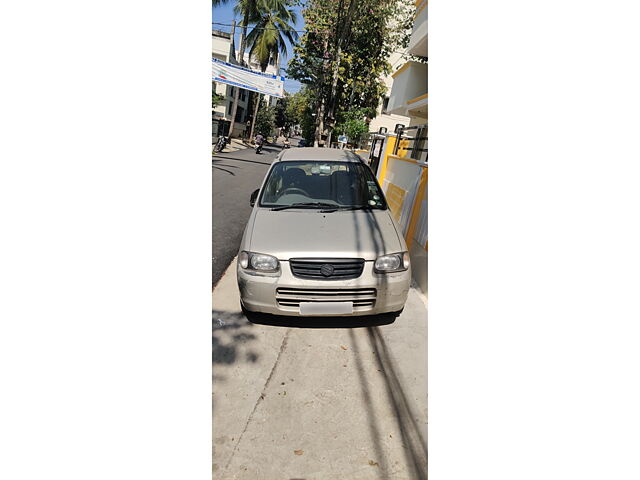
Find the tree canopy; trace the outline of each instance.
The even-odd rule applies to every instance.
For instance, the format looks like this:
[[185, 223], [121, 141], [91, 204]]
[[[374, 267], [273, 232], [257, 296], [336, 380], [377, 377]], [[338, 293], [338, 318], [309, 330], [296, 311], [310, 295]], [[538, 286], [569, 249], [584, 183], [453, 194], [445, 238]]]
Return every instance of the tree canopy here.
[[258, 0], [254, 2], [256, 6], [255, 16], [249, 20], [254, 20], [255, 25], [245, 39], [249, 47], [249, 54], [254, 57], [264, 73], [270, 61], [275, 61], [278, 54], [284, 54], [288, 51], [287, 44], [294, 45], [299, 36], [293, 26], [297, 21], [297, 15], [291, 7], [292, 2], [288, 0]]
[[360, 109], [375, 110], [386, 90], [383, 79], [391, 72], [391, 66], [388, 60], [392, 52], [401, 50], [408, 45], [415, 6], [411, 0], [309, 0], [303, 13], [307, 29], [294, 49], [294, 56], [289, 63], [287, 71], [288, 75], [313, 89], [314, 105], [316, 112], [315, 124], [316, 128], [315, 137], [317, 143], [323, 135], [330, 137], [341, 112]]

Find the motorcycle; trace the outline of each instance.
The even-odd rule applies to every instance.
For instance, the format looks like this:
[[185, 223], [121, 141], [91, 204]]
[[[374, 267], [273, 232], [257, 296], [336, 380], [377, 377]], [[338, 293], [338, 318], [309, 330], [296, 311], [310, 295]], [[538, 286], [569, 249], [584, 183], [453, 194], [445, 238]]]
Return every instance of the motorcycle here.
[[215, 153], [216, 152], [221, 152], [226, 146], [228, 142], [228, 138], [224, 136], [220, 136], [214, 148]]
[[285, 140], [283, 144], [283, 149], [288, 148], [290, 148], [290, 143], [288, 139], [285, 139]]
[[262, 150], [263, 146], [263, 143], [260, 143], [256, 145], [256, 154], [260, 154]]

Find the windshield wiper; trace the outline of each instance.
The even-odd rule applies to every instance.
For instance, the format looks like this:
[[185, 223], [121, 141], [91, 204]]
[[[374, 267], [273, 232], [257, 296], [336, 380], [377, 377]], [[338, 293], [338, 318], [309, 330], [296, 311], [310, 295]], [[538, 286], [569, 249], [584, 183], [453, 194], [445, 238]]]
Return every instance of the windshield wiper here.
[[372, 206], [364, 205], [362, 206], [356, 206], [338, 207], [330, 208], [332, 209], [321, 210], [321, 213], [331, 213], [339, 210], [341, 211], [362, 210], [368, 210], [373, 208]]
[[271, 208], [272, 211], [276, 211], [288, 209], [292, 208], [315, 207], [335, 207], [335, 205], [330, 203], [322, 202], [304, 202], [300, 203], [296, 203], [289, 205], [285, 205]]

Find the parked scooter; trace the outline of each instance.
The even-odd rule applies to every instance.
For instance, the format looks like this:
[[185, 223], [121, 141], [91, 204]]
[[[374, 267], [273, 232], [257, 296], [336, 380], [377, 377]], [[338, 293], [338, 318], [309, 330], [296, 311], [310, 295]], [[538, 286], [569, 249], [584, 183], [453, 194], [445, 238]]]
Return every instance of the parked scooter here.
[[214, 148], [215, 153], [216, 152], [221, 152], [226, 146], [229, 140], [227, 136], [221, 135], [223, 136], [220, 136]]

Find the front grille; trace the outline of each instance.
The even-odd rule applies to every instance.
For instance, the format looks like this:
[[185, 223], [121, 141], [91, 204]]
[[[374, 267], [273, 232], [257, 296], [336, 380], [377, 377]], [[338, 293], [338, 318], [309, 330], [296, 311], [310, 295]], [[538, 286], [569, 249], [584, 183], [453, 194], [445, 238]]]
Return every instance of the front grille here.
[[354, 308], [371, 308], [375, 305], [376, 295], [376, 288], [356, 288], [334, 289], [310, 288], [287, 288], [281, 287], [276, 289], [276, 299], [279, 305], [285, 307], [299, 307], [300, 302], [337, 302], [352, 301]]
[[326, 280], [340, 280], [358, 278], [362, 273], [364, 266], [364, 259], [358, 258], [346, 258], [342, 259], [330, 258], [299, 258], [297, 259], [290, 259], [289, 262], [293, 275], [299, 278]]

